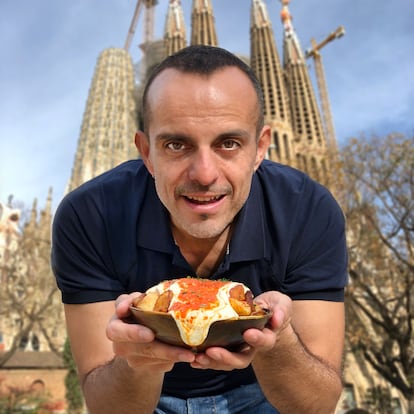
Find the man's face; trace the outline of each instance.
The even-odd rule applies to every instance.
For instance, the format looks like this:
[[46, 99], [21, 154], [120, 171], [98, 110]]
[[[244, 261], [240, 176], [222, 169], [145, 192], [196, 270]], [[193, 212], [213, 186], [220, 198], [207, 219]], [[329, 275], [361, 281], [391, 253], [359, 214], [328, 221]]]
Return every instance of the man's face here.
[[207, 77], [194, 74], [183, 73], [173, 69], [167, 69], [155, 79], [149, 90], [148, 103], [150, 110], [148, 133], [148, 141], [142, 133], [137, 134], [137, 146], [149, 170], [154, 177], [157, 192], [162, 202], [170, 213], [175, 230], [187, 237], [215, 239], [228, 229], [234, 218], [245, 202], [250, 190], [252, 175], [262, 160], [267, 149], [269, 137], [268, 127], [263, 129], [258, 141], [256, 136], [257, 106], [257, 97], [248, 77], [237, 68], [230, 67], [219, 71]]

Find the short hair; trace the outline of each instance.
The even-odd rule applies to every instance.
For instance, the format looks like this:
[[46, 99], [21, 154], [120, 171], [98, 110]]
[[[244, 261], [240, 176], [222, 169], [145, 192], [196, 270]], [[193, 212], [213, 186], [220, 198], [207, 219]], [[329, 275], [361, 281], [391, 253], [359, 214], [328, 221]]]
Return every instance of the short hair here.
[[147, 97], [150, 87], [159, 74], [165, 70], [171, 68], [186, 73], [190, 73], [208, 76], [221, 69], [228, 67], [236, 67], [246, 74], [250, 81], [256, 93], [258, 102], [257, 133], [258, 135], [264, 124], [264, 101], [263, 92], [259, 81], [250, 67], [242, 60], [230, 52], [222, 48], [204, 45], [193, 45], [182, 49], [166, 58], [154, 67], [147, 80], [142, 97], [142, 113], [144, 128], [144, 132], [148, 128], [149, 118], [149, 111]]

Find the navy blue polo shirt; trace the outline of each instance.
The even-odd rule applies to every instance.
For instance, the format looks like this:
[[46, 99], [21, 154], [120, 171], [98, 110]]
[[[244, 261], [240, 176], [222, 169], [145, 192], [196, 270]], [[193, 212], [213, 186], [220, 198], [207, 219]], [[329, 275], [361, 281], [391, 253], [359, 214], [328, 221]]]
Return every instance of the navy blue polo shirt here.
[[[77, 304], [113, 300], [122, 293], [145, 290], [163, 280], [195, 274], [175, 244], [171, 231], [168, 212], [157, 197], [153, 180], [141, 160], [131, 160], [84, 184], [66, 196], [58, 207], [53, 224], [52, 251], [52, 265], [64, 303]], [[330, 193], [323, 187], [295, 169], [265, 160], [254, 175], [248, 199], [237, 217], [228, 252], [211, 278], [225, 278], [246, 283], [256, 296], [263, 291], [278, 290], [288, 295], [294, 300], [312, 299], [334, 301], [343, 301], [347, 275], [347, 259], [343, 213]], [[255, 382], [252, 367], [230, 372], [193, 369], [186, 364], [177, 364], [165, 377], [163, 392], [183, 398], [221, 393], [240, 385]]]

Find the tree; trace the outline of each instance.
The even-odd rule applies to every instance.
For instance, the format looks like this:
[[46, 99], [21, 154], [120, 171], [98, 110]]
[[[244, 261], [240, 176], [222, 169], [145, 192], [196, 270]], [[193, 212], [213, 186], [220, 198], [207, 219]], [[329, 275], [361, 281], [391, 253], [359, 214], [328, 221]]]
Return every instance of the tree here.
[[66, 397], [68, 408], [67, 410], [68, 414], [79, 414], [83, 412], [83, 399], [76, 368], [71, 352], [70, 343], [68, 339], [66, 339], [64, 347], [63, 357], [66, 367], [68, 371], [65, 379], [66, 391]]
[[[40, 223], [33, 217], [21, 230], [19, 237], [12, 240], [13, 248], [9, 249], [7, 237], [5, 239], [4, 254], [0, 266], [0, 318], [1, 322], [0, 331], [8, 339], [5, 351], [0, 353], [0, 366], [4, 365], [7, 361], [17, 350], [25, 348], [30, 340], [33, 350], [39, 350], [43, 347], [56, 353], [60, 354], [63, 343], [61, 334], [64, 328], [63, 309], [56, 284], [50, 266], [50, 221], [43, 213]], [[32, 216], [36, 215], [34, 210]]]
[[414, 308], [414, 140], [399, 134], [390, 134], [384, 138], [376, 137], [369, 139], [351, 140], [341, 153], [344, 173], [344, 182], [346, 198], [344, 208], [349, 228], [348, 235], [350, 266], [350, 286], [347, 293], [348, 331], [347, 338], [354, 352], [361, 354], [380, 375], [402, 393], [409, 403], [409, 413], [414, 414], [414, 341], [413, 332]]

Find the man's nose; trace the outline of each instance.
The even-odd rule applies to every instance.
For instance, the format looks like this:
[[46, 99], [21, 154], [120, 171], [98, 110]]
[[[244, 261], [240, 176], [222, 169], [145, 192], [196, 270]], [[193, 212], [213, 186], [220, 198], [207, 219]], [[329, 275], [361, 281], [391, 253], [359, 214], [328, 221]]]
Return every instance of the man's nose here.
[[191, 181], [195, 181], [202, 185], [209, 185], [213, 183], [217, 180], [219, 174], [217, 161], [217, 157], [211, 149], [198, 149], [193, 155], [190, 166], [189, 171], [189, 177]]

